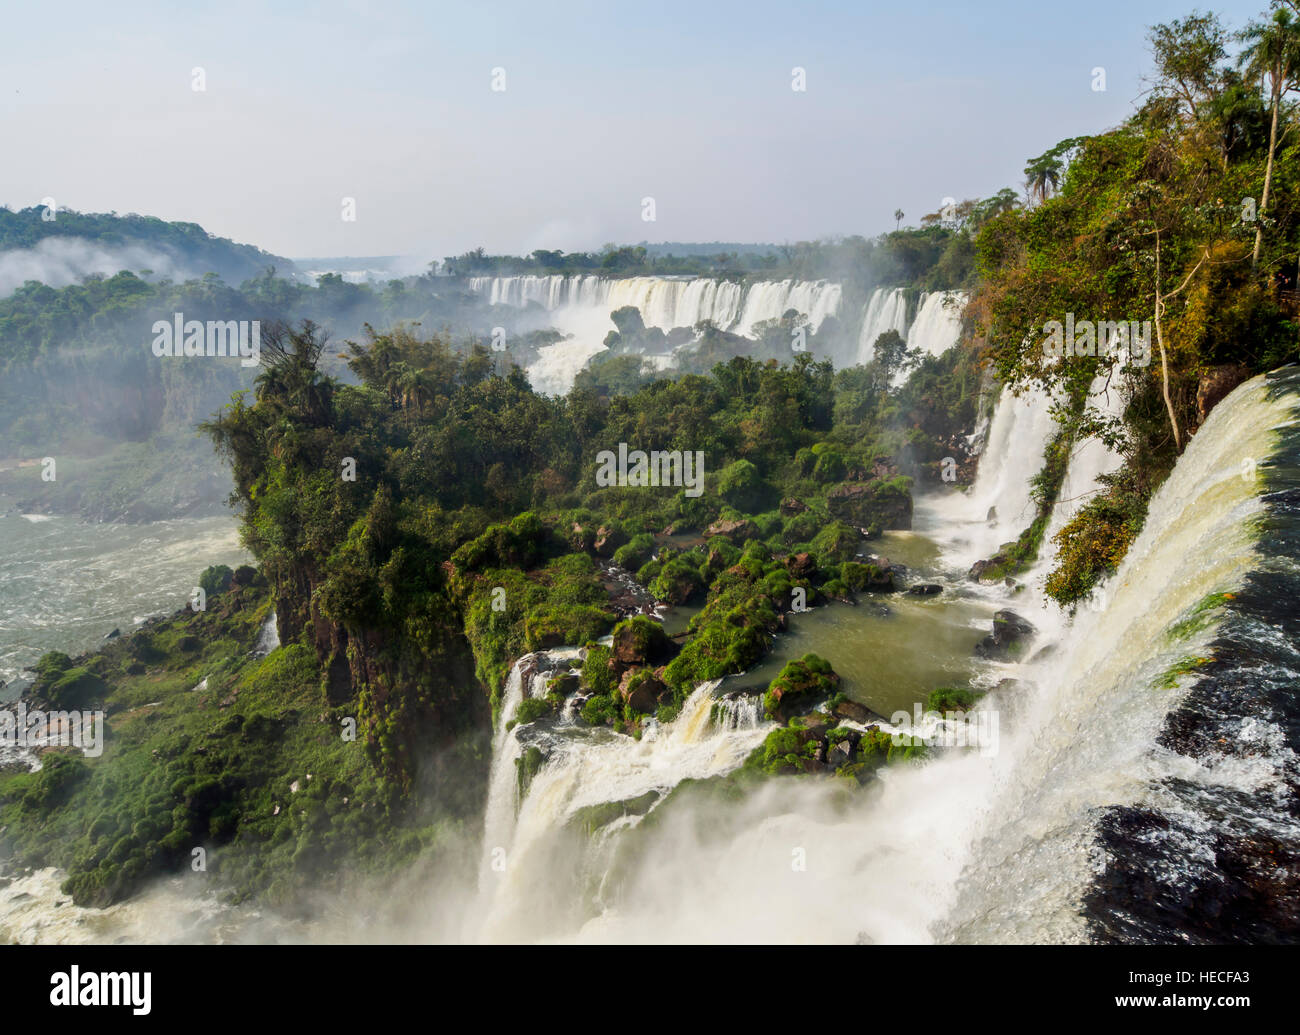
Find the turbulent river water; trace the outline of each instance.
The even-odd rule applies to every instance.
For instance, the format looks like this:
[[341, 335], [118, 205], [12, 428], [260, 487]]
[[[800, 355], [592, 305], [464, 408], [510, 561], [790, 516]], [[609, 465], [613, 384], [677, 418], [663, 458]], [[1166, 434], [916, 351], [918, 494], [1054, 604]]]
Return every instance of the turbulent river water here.
[[11, 511], [0, 517], [0, 680], [13, 685], [10, 695], [0, 688], [0, 700], [9, 699], [18, 690], [17, 678], [45, 652], [57, 649], [73, 655], [92, 648], [115, 629], [127, 633], [150, 616], [171, 612], [185, 606], [202, 571], [211, 564], [248, 564], [249, 556], [239, 544], [235, 519], [223, 516], [136, 524], [91, 524], [69, 517], [19, 514]]
[[[1214, 410], [1153, 500], [1143, 530], [1116, 574], [1072, 616], [1061, 612], [1041, 591], [1054, 548], [1016, 586], [973, 584], [964, 571], [1024, 526], [1029, 485], [1052, 427], [1045, 398], [1003, 394], [990, 421], [976, 484], [969, 491], [919, 499], [914, 530], [869, 545], [945, 590], [938, 597], [891, 596], [799, 614], [761, 669], [697, 688], [673, 722], [650, 726], [640, 741], [578, 723], [569, 709], [557, 723], [503, 727], [525, 697], [544, 692], [547, 676], [577, 664], [578, 651], [551, 651], [520, 660], [510, 675], [496, 739], [482, 836], [468, 840], [443, 869], [410, 877], [359, 901], [322, 903], [314, 919], [292, 923], [184, 895], [181, 881], [163, 882], [136, 900], [102, 913], [60, 904], [55, 873], [32, 874], [0, 891], [0, 940], [372, 940], [672, 942], [960, 942], [1209, 941], [1286, 934], [1300, 841], [1295, 686], [1300, 534], [1300, 374], [1287, 372], [1240, 386]], [[864, 792], [850, 793], [831, 779], [773, 779], [739, 796], [681, 795], [680, 789], [734, 771], [771, 728], [747, 690], [765, 683], [783, 659], [809, 650], [830, 659], [854, 699], [887, 716], [920, 700], [936, 685], [971, 682], [990, 691], [978, 708], [997, 715], [997, 750], [942, 750], [925, 763], [889, 766]], [[1027, 657], [1018, 663], [978, 661], [971, 650], [1003, 607], [1013, 607], [1039, 630]], [[1074, 453], [1053, 527], [1060, 528], [1118, 459], [1091, 444]], [[533, 747], [546, 759], [525, 787], [517, 778], [516, 761]], [[613, 807], [589, 835], [592, 807]], [[1108, 410], [1118, 405], [1100, 392], [1091, 405]]]

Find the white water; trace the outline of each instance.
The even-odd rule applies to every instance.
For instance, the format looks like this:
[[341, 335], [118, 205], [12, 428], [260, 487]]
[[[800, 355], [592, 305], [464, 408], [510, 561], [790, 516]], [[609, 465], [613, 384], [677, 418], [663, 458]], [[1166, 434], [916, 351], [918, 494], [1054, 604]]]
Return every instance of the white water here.
[[[1242, 779], [1233, 767], [1203, 770], [1154, 746], [1155, 733], [1183, 691], [1155, 686], [1159, 673], [1212, 634], [1207, 630], [1191, 641], [1171, 642], [1167, 631], [1209, 593], [1232, 589], [1255, 562], [1247, 522], [1261, 507], [1255, 484], [1241, 479], [1240, 456], [1268, 456], [1274, 424], [1289, 417], [1284, 405], [1266, 401], [1261, 378], [1221, 403], [1152, 501], [1147, 524], [1114, 579], [1106, 610], [1080, 613], [1058, 638], [1056, 656], [1035, 665], [1005, 666], [1029, 685], [985, 698], [980, 707], [997, 709], [1003, 719], [999, 753], [950, 752], [922, 766], [890, 766], [871, 790], [838, 802], [832, 781], [771, 780], [744, 802], [667, 813], [594, 917], [549, 913], [545, 937], [627, 942], [691, 941], [1074, 942], [1088, 939], [1079, 903], [1097, 864], [1091, 848], [1095, 819], [1107, 805], [1144, 802], [1164, 775], [1188, 773], [1210, 786]], [[530, 938], [539, 934], [527, 921], [546, 879], [524, 859], [529, 888], [501, 903], [492, 936]], [[599, 765], [615, 800], [636, 789], [636, 763], [615, 749]], [[528, 826], [539, 831], [559, 820], [565, 811], [543, 793]], [[595, 787], [581, 767], [566, 765], [557, 770], [556, 785]], [[1251, 780], [1274, 780], [1285, 794], [1284, 772], [1277, 766], [1251, 773]]]
[[874, 355], [874, 344], [881, 334], [893, 329], [906, 339], [907, 331], [907, 309], [905, 293], [901, 288], [877, 288], [865, 308], [858, 344], [857, 363], [864, 364], [870, 362]]
[[252, 560], [239, 544], [236, 521], [228, 516], [170, 520], [137, 525], [113, 523], [91, 524], [72, 517], [48, 517], [38, 522], [11, 514], [0, 516], [0, 680], [10, 681], [33, 665], [43, 652], [56, 649], [73, 655], [96, 646], [116, 627], [125, 635], [152, 615], [167, 614], [186, 606], [201, 572], [211, 564], [241, 565]]
[[[779, 318], [791, 308], [807, 316], [813, 331], [838, 310], [841, 298], [840, 284], [824, 281], [756, 281], [745, 287], [732, 282], [709, 278], [636, 277], [614, 279], [593, 275], [470, 277], [469, 287], [492, 303], [519, 308], [537, 304], [550, 314], [548, 322], [567, 336], [566, 340], [540, 349], [540, 359], [528, 369], [530, 381], [538, 391], [550, 394], [565, 393], [588, 360], [604, 350], [604, 338], [614, 327], [609, 313], [629, 305], [638, 309], [646, 326], [666, 331], [710, 321], [723, 330], [750, 337], [760, 322]], [[658, 366], [666, 365], [666, 357], [653, 357]]]
[[[514, 760], [521, 753], [516, 731], [499, 734], [493, 770], [485, 849], [505, 848], [505, 869], [493, 871], [488, 863], [480, 882], [485, 920], [471, 936], [486, 940], [514, 940], [566, 936], [565, 930], [551, 927], [560, 914], [571, 922], [583, 915], [583, 905], [572, 896], [552, 899], [553, 888], [567, 886], [574, 874], [556, 871], [557, 836], [568, 819], [585, 806], [633, 800], [651, 791], [664, 795], [684, 779], [705, 779], [735, 770], [773, 726], [762, 718], [757, 702], [714, 701], [717, 682], [702, 684], [684, 703], [677, 719], [662, 726], [649, 719], [640, 740], [601, 728], [563, 727], [539, 739], [548, 755], [521, 804], [514, 801]], [[721, 707], [723, 722], [711, 721], [715, 703]], [[618, 830], [636, 823], [636, 819], [617, 822]], [[517, 807], [519, 816], [512, 822], [506, 815]], [[580, 861], [572, 860], [560, 870], [572, 870]]]
[[[891, 330], [898, 332], [910, 348], [919, 350], [923, 355], [938, 356], [956, 344], [961, 336], [961, 317], [969, 297], [964, 292], [944, 291], [922, 294], [916, 316], [909, 326], [905, 291], [900, 288], [877, 288], [865, 308], [858, 340], [856, 362], [863, 365], [873, 359], [875, 343], [880, 335]], [[899, 381], [905, 377], [905, 372], [900, 372]]]
[[938, 356], [957, 343], [960, 336], [962, 314], [967, 302], [965, 292], [930, 292], [922, 297], [916, 318], [906, 335], [909, 348], [919, 349], [924, 355]]
[[1032, 522], [1035, 512], [1029, 479], [1043, 468], [1044, 449], [1057, 428], [1051, 414], [1051, 399], [1037, 388], [1017, 396], [1004, 387], [994, 409], [974, 484], [967, 490], [918, 497], [915, 503], [916, 527], [940, 542], [953, 566], [967, 568], [976, 561], [992, 556], [1001, 545], [1013, 541]]

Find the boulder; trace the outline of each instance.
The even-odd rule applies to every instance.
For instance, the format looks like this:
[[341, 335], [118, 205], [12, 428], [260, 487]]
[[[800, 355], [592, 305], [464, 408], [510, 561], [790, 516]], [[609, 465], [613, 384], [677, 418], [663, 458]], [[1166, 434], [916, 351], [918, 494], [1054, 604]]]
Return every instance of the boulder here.
[[603, 526], [597, 530], [593, 548], [597, 555], [601, 557], [611, 557], [616, 550], [627, 543], [628, 539], [627, 535], [620, 529]]
[[912, 499], [909, 491], [894, 481], [875, 479], [868, 482], [843, 482], [827, 493], [827, 507], [832, 516], [849, 524], [863, 529], [873, 536], [884, 530], [910, 530], [912, 526]]
[[1002, 659], [1019, 653], [1025, 640], [1034, 634], [1036, 627], [1014, 612], [1005, 609], [997, 612], [994, 617], [992, 634], [982, 640], [976, 645], [975, 652], [981, 656], [993, 659]]
[[644, 668], [631, 669], [624, 673], [618, 688], [620, 697], [636, 711], [644, 713], [653, 713], [660, 702], [671, 700], [671, 691], [657, 673]]
[[943, 590], [943, 586], [939, 584], [929, 583], [919, 583], [908, 588], [907, 593], [914, 596], [931, 596], [940, 594]]
[[794, 579], [810, 579], [816, 574], [817, 570], [816, 562], [808, 552], [802, 552], [790, 556], [785, 559], [785, 566]]
[[865, 706], [857, 702], [849, 700], [844, 700], [837, 703], [832, 710], [832, 714], [839, 718], [846, 719], [865, 725], [882, 722], [884, 718]]
[[620, 623], [614, 630], [611, 649], [611, 663], [618, 669], [641, 666], [666, 659], [674, 652], [661, 624], [643, 616], [639, 616]]
[[758, 534], [757, 529], [753, 522], [747, 519], [720, 519], [708, 527], [705, 532], [706, 537], [722, 536], [734, 541], [744, 541], [755, 538]]
[[779, 513], [784, 517], [791, 517], [808, 511], [808, 505], [797, 499], [792, 497], [786, 497], [779, 503]]

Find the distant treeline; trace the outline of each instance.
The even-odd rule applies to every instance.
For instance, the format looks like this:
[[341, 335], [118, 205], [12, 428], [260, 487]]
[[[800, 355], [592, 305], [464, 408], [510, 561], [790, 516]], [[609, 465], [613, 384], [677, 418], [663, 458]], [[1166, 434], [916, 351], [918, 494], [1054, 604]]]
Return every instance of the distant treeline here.
[[920, 228], [904, 228], [872, 238], [856, 236], [773, 245], [663, 243], [658, 245], [606, 246], [600, 253], [537, 249], [527, 256], [487, 254], [482, 247], [444, 260], [439, 271], [451, 276], [557, 275], [590, 273], [611, 276], [660, 275], [730, 276], [762, 275], [808, 280], [829, 279], [863, 291], [881, 285], [937, 290], [971, 287], [975, 279], [975, 235], [990, 218], [1021, 207], [1021, 200], [1007, 187], [989, 199], [962, 201], [920, 218]]
[[292, 269], [292, 262], [254, 247], [210, 234], [196, 223], [166, 221], [152, 216], [84, 213], [52, 206], [34, 206], [15, 211], [0, 207], [0, 251], [33, 248], [50, 239], [78, 239], [109, 248], [117, 248], [134, 245], [150, 249], [177, 266], [198, 274], [212, 272], [233, 283], [255, 276], [269, 265]]

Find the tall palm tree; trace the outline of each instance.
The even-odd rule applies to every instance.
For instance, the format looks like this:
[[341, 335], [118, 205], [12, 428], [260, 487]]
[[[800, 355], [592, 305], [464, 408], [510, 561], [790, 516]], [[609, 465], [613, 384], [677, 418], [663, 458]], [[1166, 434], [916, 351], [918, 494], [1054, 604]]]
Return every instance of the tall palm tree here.
[[1059, 186], [1062, 170], [1061, 160], [1049, 153], [1032, 161], [1025, 169], [1026, 185], [1031, 198], [1036, 196], [1041, 204]]
[[1263, 216], [1269, 201], [1277, 142], [1278, 121], [1282, 98], [1289, 91], [1300, 88], [1300, 24], [1288, 9], [1274, 10], [1272, 21], [1251, 23], [1239, 36], [1246, 46], [1240, 60], [1248, 75], [1258, 76], [1262, 86], [1267, 82], [1271, 113], [1270, 135], [1263, 191], [1257, 215], [1256, 234], [1252, 256], [1252, 268], [1257, 267], [1262, 242]]
[[901, 225], [901, 219], [904, 218], [905, 214], [901, 209], [896, 209], [894, 214], [896, 221], [896, 232]]

